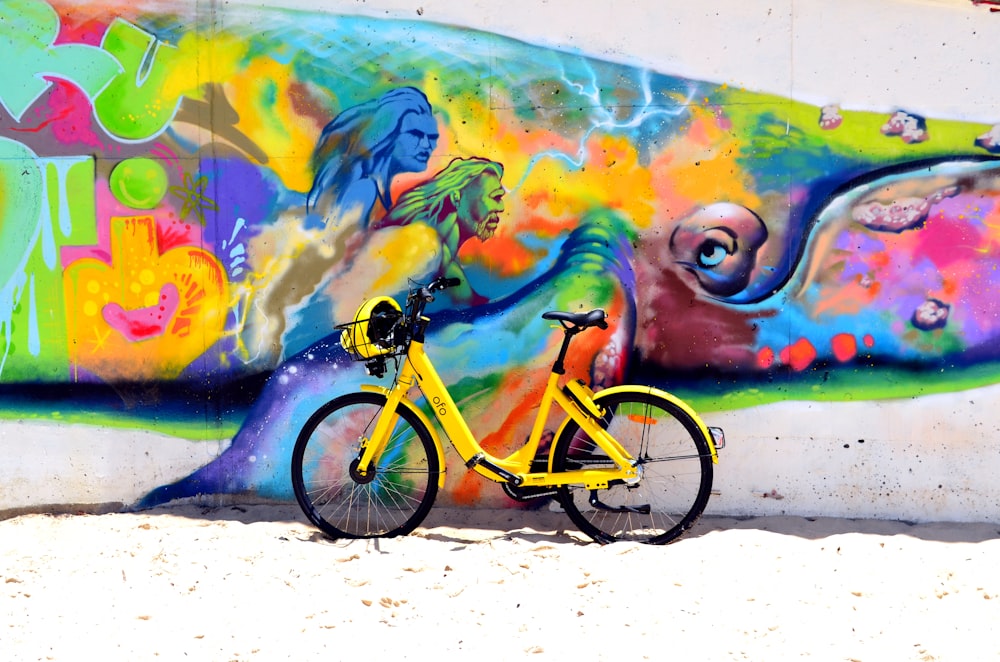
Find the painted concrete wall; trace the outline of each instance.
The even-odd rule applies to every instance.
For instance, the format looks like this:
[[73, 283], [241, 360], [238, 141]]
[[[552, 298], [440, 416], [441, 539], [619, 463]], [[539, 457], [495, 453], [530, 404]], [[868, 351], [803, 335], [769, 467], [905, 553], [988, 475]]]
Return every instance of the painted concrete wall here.
[[[612, 314], [612, 330], [582, 345], [574, 368], [598, 386], [638, 379], [678, 392], [728, 433], [709, 512], [893, 517], [914, 520], [1000, 520], [998, 429], [997, 275], [1000, 179], [1000, 90], [993, 84], [1000, 15], [969, 2], [730, 2], [680, 3], [446, 2], [98, 3], [16, 0], [0, 7], [4, 72], [0, 92], [0, 510], [139, 507], [181, 499], [289, 499], [288, 460], [295, 432], [316, 405], [356, 386], [364, 376], [340, 354], [330, 330], [370, 294], [404, 292], [408, 277], [459, 274], [470, 286], [439, 305], [431, 346], [475, 428], [498, 453], [522, 440], [553, 338], [537, 316], [543, 309], [603, 306]], [[450, 458], [445, 503], [510, 507], [504, 496]], [[453, 171], [502, 167], [502, 187], [491, 192]], [[430, 190], [444, 203], [415, 197]], [[514, 413], [491, 406], [495, 396]]]

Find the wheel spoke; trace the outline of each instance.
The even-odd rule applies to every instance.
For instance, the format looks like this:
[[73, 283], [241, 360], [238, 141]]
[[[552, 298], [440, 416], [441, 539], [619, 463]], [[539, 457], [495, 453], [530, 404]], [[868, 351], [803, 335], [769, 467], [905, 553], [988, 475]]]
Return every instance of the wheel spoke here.
[[[639, 485], [611, 484], [608, 489], [599, 491], [598, 498], [608, 509], [590, 506], [589, 490], [572, 486], [560, 487], [559, 494], [567, 513], [584, 532], [602, 542], [622, 539], [653, 543], [665, 543], [677, 537], [701, 515], [711, 488], [712, 468], [707, 443], [694, 421], [682, 410], [671, 402], [651, 393], [616, 393], [597, 400], [608, 411], [604, 421], [607, 430], [637, 460], [643, 472]], [[554, 449], [554, 465], [558, 471], [583, 466], [592, 469], [612, 465], [610, 459], [572, 422], [556, 442]], [[647, 505], [650, 512], [646, 514], [634, 510]]]
[[397, 410], [396, 424], [384, 449], [371, 468], [375, 474], [359, 484], [353, 478], [348, 466], [357, 458], [361, 439], [368, 437], [385, 403], [384, 395], [366, 393], [346, 396], [327, 404], [313, 416], [301, 432], [294, 451], [292, 479], [297, 499], [304, 512], [315, 525], [332, 537], [365, 537], [401, 535], [409, 532], [421, 522], [436, 497], [439, 470], [437, 453], [429, 434], [419, 421], [405, 409]]

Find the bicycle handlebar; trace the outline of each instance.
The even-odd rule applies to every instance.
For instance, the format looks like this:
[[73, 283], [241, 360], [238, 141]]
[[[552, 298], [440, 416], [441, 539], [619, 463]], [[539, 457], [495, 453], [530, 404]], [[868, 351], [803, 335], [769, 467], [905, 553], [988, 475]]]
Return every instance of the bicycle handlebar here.
[[411, 290], [411, 297], [415, 295], [427, 302], [434, 301], [433, 293], [439, 291], [453, 287], [459, 286], [461, 282], [460, 278], [450, 277], [438, 277], [428, 284], [417, 289], [415, 292]]
[[429, 287], [433, 290], [441, 290], [453, 287], [457, 287], [461, 284], [461, 280], [456, 277], [439, 277], [433, 281]]
[[410, 290], [407, 300], [408, 311], [411, 322], [416, 322], [419, 317], [423, 314], [423, 310], [426, 304], [434, 301], [434, 293], [446, 289], [459, 286], [462, 281], [456, 277], [446, 277], [442, 276], [435, 279], [428, 284]]
[[[395, 346], [406, 347], [412, 339], [418, 339], [423, 343], [423, 333], [429, 320], [422, 315], [427, 304], [434, 301], [434, 293], [450, 288], [460, 286], [462, 282], [460, 278], [440, 276], [425, 285], [415, 283], [408, 292], [405, 314], [397, 319], [392, 332]], [[566, 340], [561, 351], [561, 360], [565, 355], [570, 338], [583, 330], [595, 326], [602, 329], [608, 329], [607, 314], [603, 309], [595, 309], [590, 311], [573, 313], [569, 312], [551, 311], [543, 313], [542, 318], [559, 321], [566, 332]]]

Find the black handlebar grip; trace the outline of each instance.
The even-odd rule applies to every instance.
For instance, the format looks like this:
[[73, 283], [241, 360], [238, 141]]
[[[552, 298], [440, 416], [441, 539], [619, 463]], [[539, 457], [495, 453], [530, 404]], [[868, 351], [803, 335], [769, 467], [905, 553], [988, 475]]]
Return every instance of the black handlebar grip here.
[[438, 277], [432, 281], [429, 285], [421, 287], [415, 291], [418, 296], [426, 302], [430, 302], [434, 300], [433, 294], [434, 292], [457, 286], [461, 284], [461, 280], [456, 277]]

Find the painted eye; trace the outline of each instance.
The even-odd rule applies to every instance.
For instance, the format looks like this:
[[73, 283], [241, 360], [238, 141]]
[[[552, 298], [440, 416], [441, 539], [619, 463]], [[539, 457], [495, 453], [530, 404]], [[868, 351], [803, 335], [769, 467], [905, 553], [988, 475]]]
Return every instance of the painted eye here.
[[715, 297], [731, 297], [746, 288], [754, 273], [757, 252], [767, 239], [767, 229], [760, 217], [749, 209], [730, 203], [715, 203], [699, 210], [679, 222], [672, 231], [669, 248], [676, 265], [694, 278], [699, 286], [705, 293]]
[[708, 268], [716, 266], [722, 263], [725, 258], [730, 254], [724, 245], [716, 241], [709, 239], [700, 246], [697, 261], [700, 266]]

